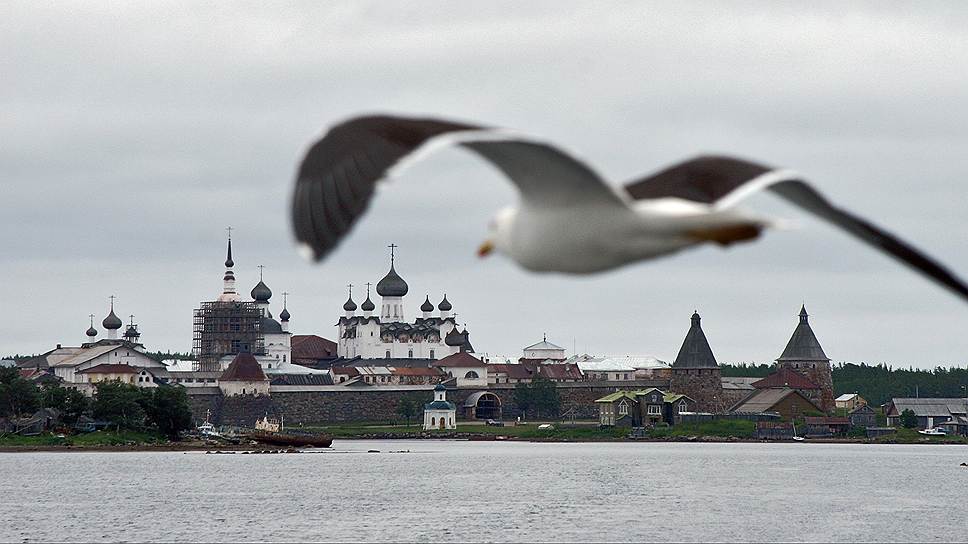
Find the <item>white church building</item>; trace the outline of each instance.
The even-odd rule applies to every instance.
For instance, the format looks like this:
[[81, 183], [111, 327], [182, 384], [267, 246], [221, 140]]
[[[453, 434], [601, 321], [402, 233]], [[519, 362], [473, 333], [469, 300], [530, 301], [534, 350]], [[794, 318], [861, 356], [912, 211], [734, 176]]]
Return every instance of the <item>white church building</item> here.
[[352, 298], [352, 285], [347, 302], [343, 305], [344, 314], [338, 321], [338, 355], [345, 358], [380, 359], [425, 359], [436, 360], [461, 352], [473, 352], [466, 327], [459, 331], [451, 303], [447, 299], [446, 293], [436, 306], [431, 303], [428, 295], [420, 308], [421, 315], [411, 321], [407, 321], [404, 300], [410, 287], [395, 270], [394, 255], [392, 251], [396, 246], [391, 245], [391, 270], [376, 284], [376, 292], [381, 297], [380, 312], [374, 316], [376, 306], [370, 297], [369, 282], [365, 301], [358, 307]]

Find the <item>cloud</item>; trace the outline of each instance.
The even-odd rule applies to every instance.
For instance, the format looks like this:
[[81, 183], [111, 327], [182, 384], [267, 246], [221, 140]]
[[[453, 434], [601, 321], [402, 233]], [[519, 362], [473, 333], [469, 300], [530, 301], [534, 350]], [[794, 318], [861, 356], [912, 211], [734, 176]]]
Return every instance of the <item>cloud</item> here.
[[295, 256], [287, 216], [292, 177], [301, 154], [328, 124], [360, 111], [401, 111], [445, 115], [515, 128], [559, 141], [617, 183], [702, 151], [730, 152], [801, 170], [834, 199], [914, 241], [958, 271], [968, 271], [963, 232], [965, 111], [968, 13], [958, 4], [823, 4], [809, 10], [793, 5], [694, 3], [670, 6], [637, 3], [397, 4], [353, 2], [288, 4], [3, 4], [0, 8], [0, 99], [6, 105], [0, 131], [0, 176], [4, 177], [0, 262], [9, 291], [0, 320], [3, 352], [35, 352], [82, 340], [88, 313], [105, 314], [108, 294], [118, 294], [120, 314], [135, 313], [149, 348], [185, 350], [191, 345], [191, 308], [219, 293], [225, 225], [235, 226], [237, 274], [243, 292], [256, 282], [256, 264], [266, 264], [266, 281], [277, 294], [289, 290], [294, 331], [332, 336], [347, 283], [377, 282], [385, 271], [387, 242], [400, 244], [399, 270], [411, 285], [410, 307], [447, 291], [479, 350], [512, 355], [546, 331], [559, 344], [601, 354], [653, 353], [669, 361], [677, 352], [693, 309], [700, 309], [714, 351], [722, 361], [769, 360], [782, 351], [803, 300], [831, 358], [924, 365], [965, 363], [964, 304], [885, 257], [773, 198], [757, 196], [749, 206], [798, 221], [799, 230], [771, 233], [757, 244], [725, 251], [708, 248], [590, 278], [529, 274], [498, 258], [480, 262], [472, 254], [493, 212], [514, 201], [514, 190], [491, 168], [460, 150], [442, 152], [385, 187], [367, 216], [329, 261], [314, 267]]

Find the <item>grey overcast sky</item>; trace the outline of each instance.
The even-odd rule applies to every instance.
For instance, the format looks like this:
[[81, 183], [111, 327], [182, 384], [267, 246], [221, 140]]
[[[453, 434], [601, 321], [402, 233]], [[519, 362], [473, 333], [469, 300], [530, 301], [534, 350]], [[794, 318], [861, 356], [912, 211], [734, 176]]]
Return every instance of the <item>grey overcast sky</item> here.
[[190, 350], [192, 308], [220, 293], [226, 226], [233, 225], [236, 274], [244, 294], [256, 283], [263, 263], [275, 314], [281, 310], [281, 291], [289, 291], [293, 332], [333, 338], [348, 283], [378, 282], [388, 268], [386, 244], [398, 243], [398, 270], [411, 286], [406, 302], [412, 317], [427, 293], [435, 303], [446, 292], [480, 352], [514, 355], [547, 332], [549, 340], [580, 352], [615, 355], [650, 354], [673, 361], [696, 308], [719, 362], [770, 361], [781, 353], [805, 301], [815, 331], [832, 360], [929, 367], [968, 364], [968, 305], [871, 248], [767, 195], [756, 196], [747, 206], [796, 222], [796, 229], [770, 233], [760, 242], [728, 250], [706, 248], [592, 277], [529, 274], [500, 257], [479, 261], [474, 254], [492, 213], [515, 199], [513, 188], [481, 160], [457, 150], [443, 151], [386, 186], [364, 220], [331, 258], [317, 267], [297, 256], [287, 218], [294, 171], [305, 149], [328, 125], [353, 114], [376, 111], [434, 114], [504, 126], [555, 140], [587, 161], [617, 184], [700, 152], [733, 153], [802, 171], [834, 201], [904, 236], [962, 275], [968, 275], [968, 6], [964, 3], [741, 3], [554, 2], [60, 3], [4, 2], [0, 5], [0, 233], [0, 269], [5, 289], [0, 316], [0, 354], [34, 353], [81, 342], [91, 312], [99, 329], [112, 293], [121, 318], [134, 314], [148, 349]]

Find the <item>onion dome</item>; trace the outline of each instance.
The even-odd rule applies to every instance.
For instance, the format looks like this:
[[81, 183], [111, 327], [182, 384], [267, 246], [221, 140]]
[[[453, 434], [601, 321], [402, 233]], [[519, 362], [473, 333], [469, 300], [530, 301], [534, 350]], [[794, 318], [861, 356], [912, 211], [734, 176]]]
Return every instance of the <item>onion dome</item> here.
[[231, 240], [230, 237], [228, 241], [227, 252], [227, 257], [225, 263], [224, 263], [226, 268], [230, 268], [234, 266], [234, 262], [232, 258]]
[[289, 321], [291, 316], [287, 309], [288, 308], [284, 308], [280, 314], [280, 317], [281, 321], [285, 322]]
[[447, 300], [446, 294], [445, 294], [442, 300], [438, 305], [438, 309], [442, 311], [451, 311], [452, 307], [451, 303]]
[[373, 303], [368, 295], [365, 301], [360, 306], [361, 310], [369, 312], [375, 310], [375, 304]]
[[260, 324], [260, 332], [263, 334], [282, 334], [283, 332], [282, 328], [280, 323], [274, 319], [270, 317], [263, 317]]
[[420, 306], [420, 310], [424, 312], [430, 312], [434, 310], [434, 306], [429, 300], [429, 295], [428, 295], [424, 303]]
[[272, 295], [271, 291], [261, 279], [258, 284], [253, 288], [250, 294], [253, 300], [257, 302], [268, 302]]
[[112, 330], [116, 330], [120, 329], [123, 325], [122, 321], [116, 315], [113, 310], [113, 306], [108, 316], [102, 321], [102, 325], [105, 329]]
[[98, 333], [96, 329], [95, 329], [92, 324], [87, 330], [85, 334], [89, 337], [92, 338], [96, 337]]
[[458, 347], [464, 344], [465, 338], [463, 334], [458, 331], [456, 325], [445, 337], [445, 344], [454, 347]]
[[409, 289], [408, 285], [397, 273], [391, 263], [391, 268], [385, 277], [378, 282], [377, 287], [377, 293], [382, 296], [396, 296], [401, 297], [406, 295]]
[[344, 304], [343, 307], [344, 310], [350, 312], [357, 310], [357, 306], [350, 296]]

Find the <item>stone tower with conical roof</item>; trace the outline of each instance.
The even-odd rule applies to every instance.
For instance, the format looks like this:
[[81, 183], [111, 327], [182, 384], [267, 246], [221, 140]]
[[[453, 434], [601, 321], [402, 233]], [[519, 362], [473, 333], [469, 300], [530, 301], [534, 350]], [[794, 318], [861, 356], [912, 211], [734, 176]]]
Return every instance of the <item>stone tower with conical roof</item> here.
[[696, 402], [700, 411], [717, 413], [725, 411], [723, 403], [721, 371], [701, 327], [701, 318], [697, 312], [691, 316], [691, 325], [672, 367], [671, 390], [675, 393], [685, 394]]
[[805, 376], [820, 387], [820, 400], [821, 408], [826, 412], [832, 412], [835, 406], [834, 400], [830, 359], [826, 356], [809, 323], [809, 315], [803, 305], [799, 314], [799, 322], [785, 348], [782, 353], [776, 361], [778, 368], [789, 368]]

